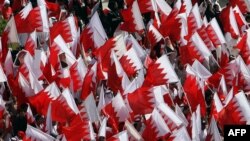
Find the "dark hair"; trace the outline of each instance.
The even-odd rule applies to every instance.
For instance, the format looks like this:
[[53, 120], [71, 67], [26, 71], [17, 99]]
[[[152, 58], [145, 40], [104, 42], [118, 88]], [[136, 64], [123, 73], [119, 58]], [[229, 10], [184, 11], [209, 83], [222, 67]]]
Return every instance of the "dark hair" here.
[[20, 105], [20, 111], [23, 112], [27, 112], [28, 106], [28, 104], [26, 103], [24, 103]]

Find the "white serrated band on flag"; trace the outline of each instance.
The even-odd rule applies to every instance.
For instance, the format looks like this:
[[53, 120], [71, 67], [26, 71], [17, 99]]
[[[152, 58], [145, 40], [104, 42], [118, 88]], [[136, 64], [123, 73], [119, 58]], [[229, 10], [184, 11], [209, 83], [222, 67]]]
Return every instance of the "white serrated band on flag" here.
[[165, 0], [155, 0], [159, 9], [166, 15], [169, 15], [171, 13], [172, 9]]
[[211, 53], [201, 38], [197, 32], [195, 33], [194, 33], [192, 37], [191, 38], [191, 39], [195, 45], [197, 49], [201, 52], [202, 56], [206, 59], [207, 62], [209, 62], [209, 58], [212, 54]]
[[226, 42], [225, 38], [217, 21], [216, 18], [214, 18], [209, 22], [211, 23], [209, 23], [218, 37], [219, 40], [221, 44], [225, 44]]
[[166, 80], [170, 83], [180, 82], [179, 81], [179, 80], [178, 76], [177, 76], [175, 71], [174, 71], [173, 67], [168, 58], [166, 54], [162, 56], [155, 62], [160, 64], [159, 68], [162, 68], [164, 73], [166, 73], [166, 74], [165, 78], [169, 80]]
[[136, 30], [140, 31], [141, 30], [145, 29], [141, 13], [139, 7], [137, 0], [136, 0], [133, 2], [132, 9], [132, 15], [133, 13], [132, 17], [133, 16], [136, 27]]

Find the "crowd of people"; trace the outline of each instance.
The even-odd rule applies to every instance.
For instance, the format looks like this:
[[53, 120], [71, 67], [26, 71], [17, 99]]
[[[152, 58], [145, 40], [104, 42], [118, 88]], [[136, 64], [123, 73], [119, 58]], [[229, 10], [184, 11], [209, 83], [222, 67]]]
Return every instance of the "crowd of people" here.
[[75, 140], [106, 140], [111, 141], [144, 140], [148, 141], [163, 140], [189, 141], [194, 140], [218, 141], [223, 140], [224, 130], [224, 124], [250, 124], [250, 110], [249, 99], [250, 83], [249, 56], [250, 52], [249, 33], [250, 14], [249, 3], [239, 0], [229, 0], [225, 6], [221, 7], [218, 0], [0, 0], [1, 18], [8, 23], [1, 35], [0, 58], [0, 140]]

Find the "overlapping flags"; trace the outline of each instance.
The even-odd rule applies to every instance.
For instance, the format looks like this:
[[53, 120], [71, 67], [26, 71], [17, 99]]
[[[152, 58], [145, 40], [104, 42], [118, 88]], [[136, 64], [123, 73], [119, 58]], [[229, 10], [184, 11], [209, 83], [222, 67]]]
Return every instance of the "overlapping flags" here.
[[[65, 18], [59, 17], [61, 11], [58, 4], [41, 0], [37, 0], [38, 7], [33, 7], [29, 1], [19, 12], [10, 18], [1, 36], [0, 61], [0, 77], [1, 89], [9, 89], [16, 98], [18, 106], [28, 102], [28, 109], [26, 114], [28, 125], [26, 131], [21, 134], [22, 140], [97, 140], [104, 139], [111, 141], [143, 140], [148, 141], [161, 140], [205, 140], [209, 141], [213, 140], [220, 141], [224, 124], [248, 124], [250, 120], [250, 108], [248, 97], [250, 89], [249, 46], [249, 31], [247, 23], [243, 16], [246, 12], [250, 12], [250, 3], [246, 0], [232, 0], [221, 12], [222, 28], [215, 17], [209, 22], [200, 13], [198, 3], [194, 4], [189, 0], [178, 0], [172, 8], [165, 0], [125, 0], [126, 8], [121, 10], [121, 17], [123, 21], [117, 29], [113, 37], [108, 38], [97, 11], [93, 11], [89, 23], [80, 31], [76, 16], [70, 15]], [[44, 128], [38, 129], [30, 125], [35, 122], [34, 113], [44, 116], [46, 120]], [[10, 47], [14, 44], [23, 44], [24, 47], [18, 53], [13, 61]], [[0, 94], [0, 119], [5, 111], [5, 102]], [[151, 13], [151, 20], [146, 26], [142, 16], [146, 13]], [[235, 46], [231, 46], [228, 40], [237, 40]], [[53, 15], [58, 21], [53, 23], [49, 20]], [[28, 35], [24, 38], [19, 38], [24, 34]], [[208, 125], [208, 128], [203, 128], [204, 124]], [[233, 54], [236, 58], [231, 58]]]

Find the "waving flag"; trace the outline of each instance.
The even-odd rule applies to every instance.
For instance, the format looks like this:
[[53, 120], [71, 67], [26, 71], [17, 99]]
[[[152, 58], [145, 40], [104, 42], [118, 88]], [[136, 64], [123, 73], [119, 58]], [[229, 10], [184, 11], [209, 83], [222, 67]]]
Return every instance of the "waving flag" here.
[[144, 130], [142, 135], [144, 139], [148, 140], [147, 141], [159, 139], [167, 139], [167, 138], [171, 133], [170, 129], [169, 128], [157, 109], [154, 109], [150, 118], [146, 122], [146, 128]]
[[209, 37], [210, 39], [213, 43], [215, 47], [219, 46], [225, 43], [226, 43], [225, 38], [220, 28], [216, 19], [214, 18], [213, 18], [208, 25], [206, 29]]
[[129, 106], [132, 110], [134, 114], [147, 114], [151, 112], [153, 110], [156, 103], [154, 102], [155, 100], [153, 90], [153, 88], [147, 87], [143, 87], [136, 89], [134, 92], [130, 93], [127, 95], [127, 99]]
[[107, 104], [102, 110], [103, 114], [109, 117], [108, 122], [111, 126], [112, 127], [114, 132], [117, 133], [119, 132], [119, 126], [121, 122], [125, 122], [130, 116], [129, 110], [128, 110], [120, 93], [119, 93], [112, 99], [111, 103]]
[[191, 141], [191, 139], [186, 128], [187, 127], [182, 127], [179, 129], [173, 134], [169, 137], [169, 140], [174, 141], [184, 140], [187, 141]]
[[211, 114], [213, 115], [214, 119], [218, 120], [223, 109], [223, 106], [221, 100], [220, 101], [219, 97], [217, 93], [214, 93], [212, 104], [211, 109]]
[[140, 134], [139, 132], [138, 134], [138, 132], [134, 127], [132, 124], [127, 121], [125, 121], [125, 127], [128, 133], [129, 137], [130, 140], [131, 138], [134, 139], [139, 140], [143, 140]]
[[[225, 109], [221, 115], [219, 120], [222, 125], [227, 124], [240, 124], [238, 125], [247, 124], [245, 123], [249, 122], [249, 116], [248, 114], [249, 110], [249, 105], [247, 102], [247, 100], [244, 93], [242, 92], [240, 92], [236, 94], [231, 93], [228, 97], [230, 97], [226, 100], [227, 102], [224, 109]], [[226, 114], [229, 114], [230, 116], [225, 117]]]
[[121, 11], [121, 15], [122, 15], [124, 22], [124, 24], [123, 22], [120, 28], [123, 30], [131, 32], [137, 32], [135, 31], [142, 32], [145, 28], [143, 22], [141, 13], [139, 7], [138, 2], [136, 1], [134, 1], [132, 5], [126, 9]]
[[108, 82], [107, 82], [109, 87], [115, 92], [121, 91], [119, 92], [123, 93], [123, 92], [128, 85], [130, 84], [130, 80], [129, 80], [127, 75], [123, 69], [114, 52], [113, 50], [111, 53], [111, 57], [113, 61], [113, 65], [112, 63], [111, 65], [108, 72]]
[[192, 111], [195, 111], [198, 105], [201, 105], [201, 112], [202, 116], [205, 116], [206, 110], [206, 106], [205, 99], [202, 92], [202, 86], [201, 88], [200, 84], [195, 75], [194, 76], [192, 70], [188, 65], [186, 69], [187, 73], [186, 79], [183, 86], [183, 87], [186, 94], [187, 99], [189, 104]]
[[28, 23], [28, 16], [29, 14], [32, 10], [32, 8], [33, 10], [32, 5], [30, 1], [18, 14], [16, 14], [14, 18], [15, 18], [15, 20], [17, 28], [17, 32], [20, 33], [30, 33], [35, 29], [31, 28], [30, 23]]
[[27, 50], [33, 57], [35, 54], [35, 50], [37, 47], [37, 38], [36, 31], [35, 31], [31, 33], [28, 38], [25, 44], [25, 50]]
[[120, 59], [119, 61], [120, 61], [122, 67], [128, 76], [128, 77], [133, 76], [135, 75], [138, 70], [142, 69], [143, 66], [141, 61], [134, 48], [130, 48]]
[[201, 16], [199, 10], [199, 9], [197, 2], [193, 7], [189, 15], [187, 20], [188, 22], [188, 33], [191, 38], [190, 34], [191, 35], [197, 31], [197, 29], [201, 28], [202, 24], [202, 21]]
[[77, 27], [73, 16], [71, 16], [66, 19], [62, 21], [60, 21], [54, 24], [50, 29], [50, 39], [53, 40], [59, 35], [61, 35], [66, 43], [70, 43], [74, 40], [76, 40], [77, 31]]
[[237, 24], [239, 28], [241, 35], [243, 33], [246, 28], [247, 24], [247, 23], [243, 15], [238, 6], [235, 6], [233, 9], [233, 10]]
[[50, 135], [45, 133], [40, 130], [29, 125], [28, 125], [26, 130], [25, 132], [25, 136], [23, 140], [30, 140], [28, 139], [33, 140], [44, 140], [51, 141], [55, 140], [55, 138], [51, 136]]
[[155, 0], [138, 0], [138, 4], [141, 12], [143, 14], [144, 13], [153, 12], [155, 10], [154, 6], [155, 8], [156, 4]]
[[229, 0], [229, 2], [232, 6], [236, 7], [234, 6], [239, 6], [239, 8], [244, 15], [245, 13], [250, 11], [250, 2], [247, 0]]
[[107, 139], [107, 141], [118, 141], [116, 140], [121, 141], [129, 141], [128, 134], [126, 130], [124, 131], [123, 131], [115, 135], [110, 138]]
[[[176, 9], [173, 9], [169, 15], [164, 15], [163, 13], [162, 17], [163, 15], [162, 19], [162, 23], [159, 30], [161, 34], [165, 37], [169, 37], [171, 40], [172, 41], [178, 41], [180, 38], [181, 28], [182, 24], [181, 19], [178, 15], [178, 9], [174, 8]], [[167, 27], [173, 27], [174, 26], [177, 28], [173, 29]]]
[[174, 83], [179, 81], [179, 80], [167, 56], [168, 55], [164, 55], [157, 60], [149, 65], [144, 83], [146, 85], [160, 85], [170, 83]]
[[236, 47], [239, 49], [239, 53], [240, 53], [242, 58], [243, 58], [245, 63], [248, 65], [250, 64], [249, 59], [250, 59], [249, 57], [250, 49], [249, 51], [250, 46], [250, 42], [248, 41], [250, 36], [249, 31], [250, 33], [250, 30], [247, 30], [246, 33], [243, 34], [242, 37], [238, 43]]
[[99, 16], [97, 12], [95, 12], [91, 18], [89, 23], [84, 29], [81, 35], [81, 44], [82, 44], [85, 51], [86, 52], [90, 49], [95, 50], [97, 48], [101, 47], [105, 42], [107, 38], [107, 36], [102, 24], [100, 20]]
[[153, 24], [151, 24], [149, 25], [148, 34], [148, 38], [150, 42], [151, 46], [152, 49], [159, 41], [163, 39], [163, 38], [159, 31], [155, 28]]
[[183, 124], [182, 119], [181, 121], [180, 117], [178, 117], [174, 111], [172, 111], [170, 107], [166, 104], [163, 103], [161, 104], [157, 107], [159, 111], [159, 112], [162, 116], [168, 126], [171, 131], [175, 131], [173, 130], [180, 128]]
[[155, 1], [159, 9], [159, 11], [163, 13], [167, 16], [171, 13], [172, 9], [166, 1], [162, 0], [157, 0]]
[[38, 6], [40, 7], [33, 8], [29, 13], [27, 21], [28, 21], [33, 29], [36, 29], [37, 32], [49, 32], [48, 17], [47, 13], [46, 8], [45, 6]]
[[60, 5], [59, 4], [47, 1], [48, 0], [37, 0], [37, 5], [40, 6], [46, 6], [46, 7], [48, 10], [48, 15], [54, 16], [58, 18], [59, 18], [60, 10], [61, 12]]
[[210, 125], [208, 130], [208, 134], [206, 138], [206, 141], [213, 141], [211, 140], [217, 141], [221, 141], [222, 140], [215, 120], [212, 116], [211, 122], [210, 120]]
[[228, 32], [231, 36], [232, 38], [237, 39], [240, 33], [239, 31], [239, 27], [238, 27], [236, 19], [234, 14], [233, 9], [232, 7], [227, 6], [227, 7], [223, 9], [220, 15], [220, 18], [224, 20], [221, 20], [223, 25], [224, 32], [226, 33]]

